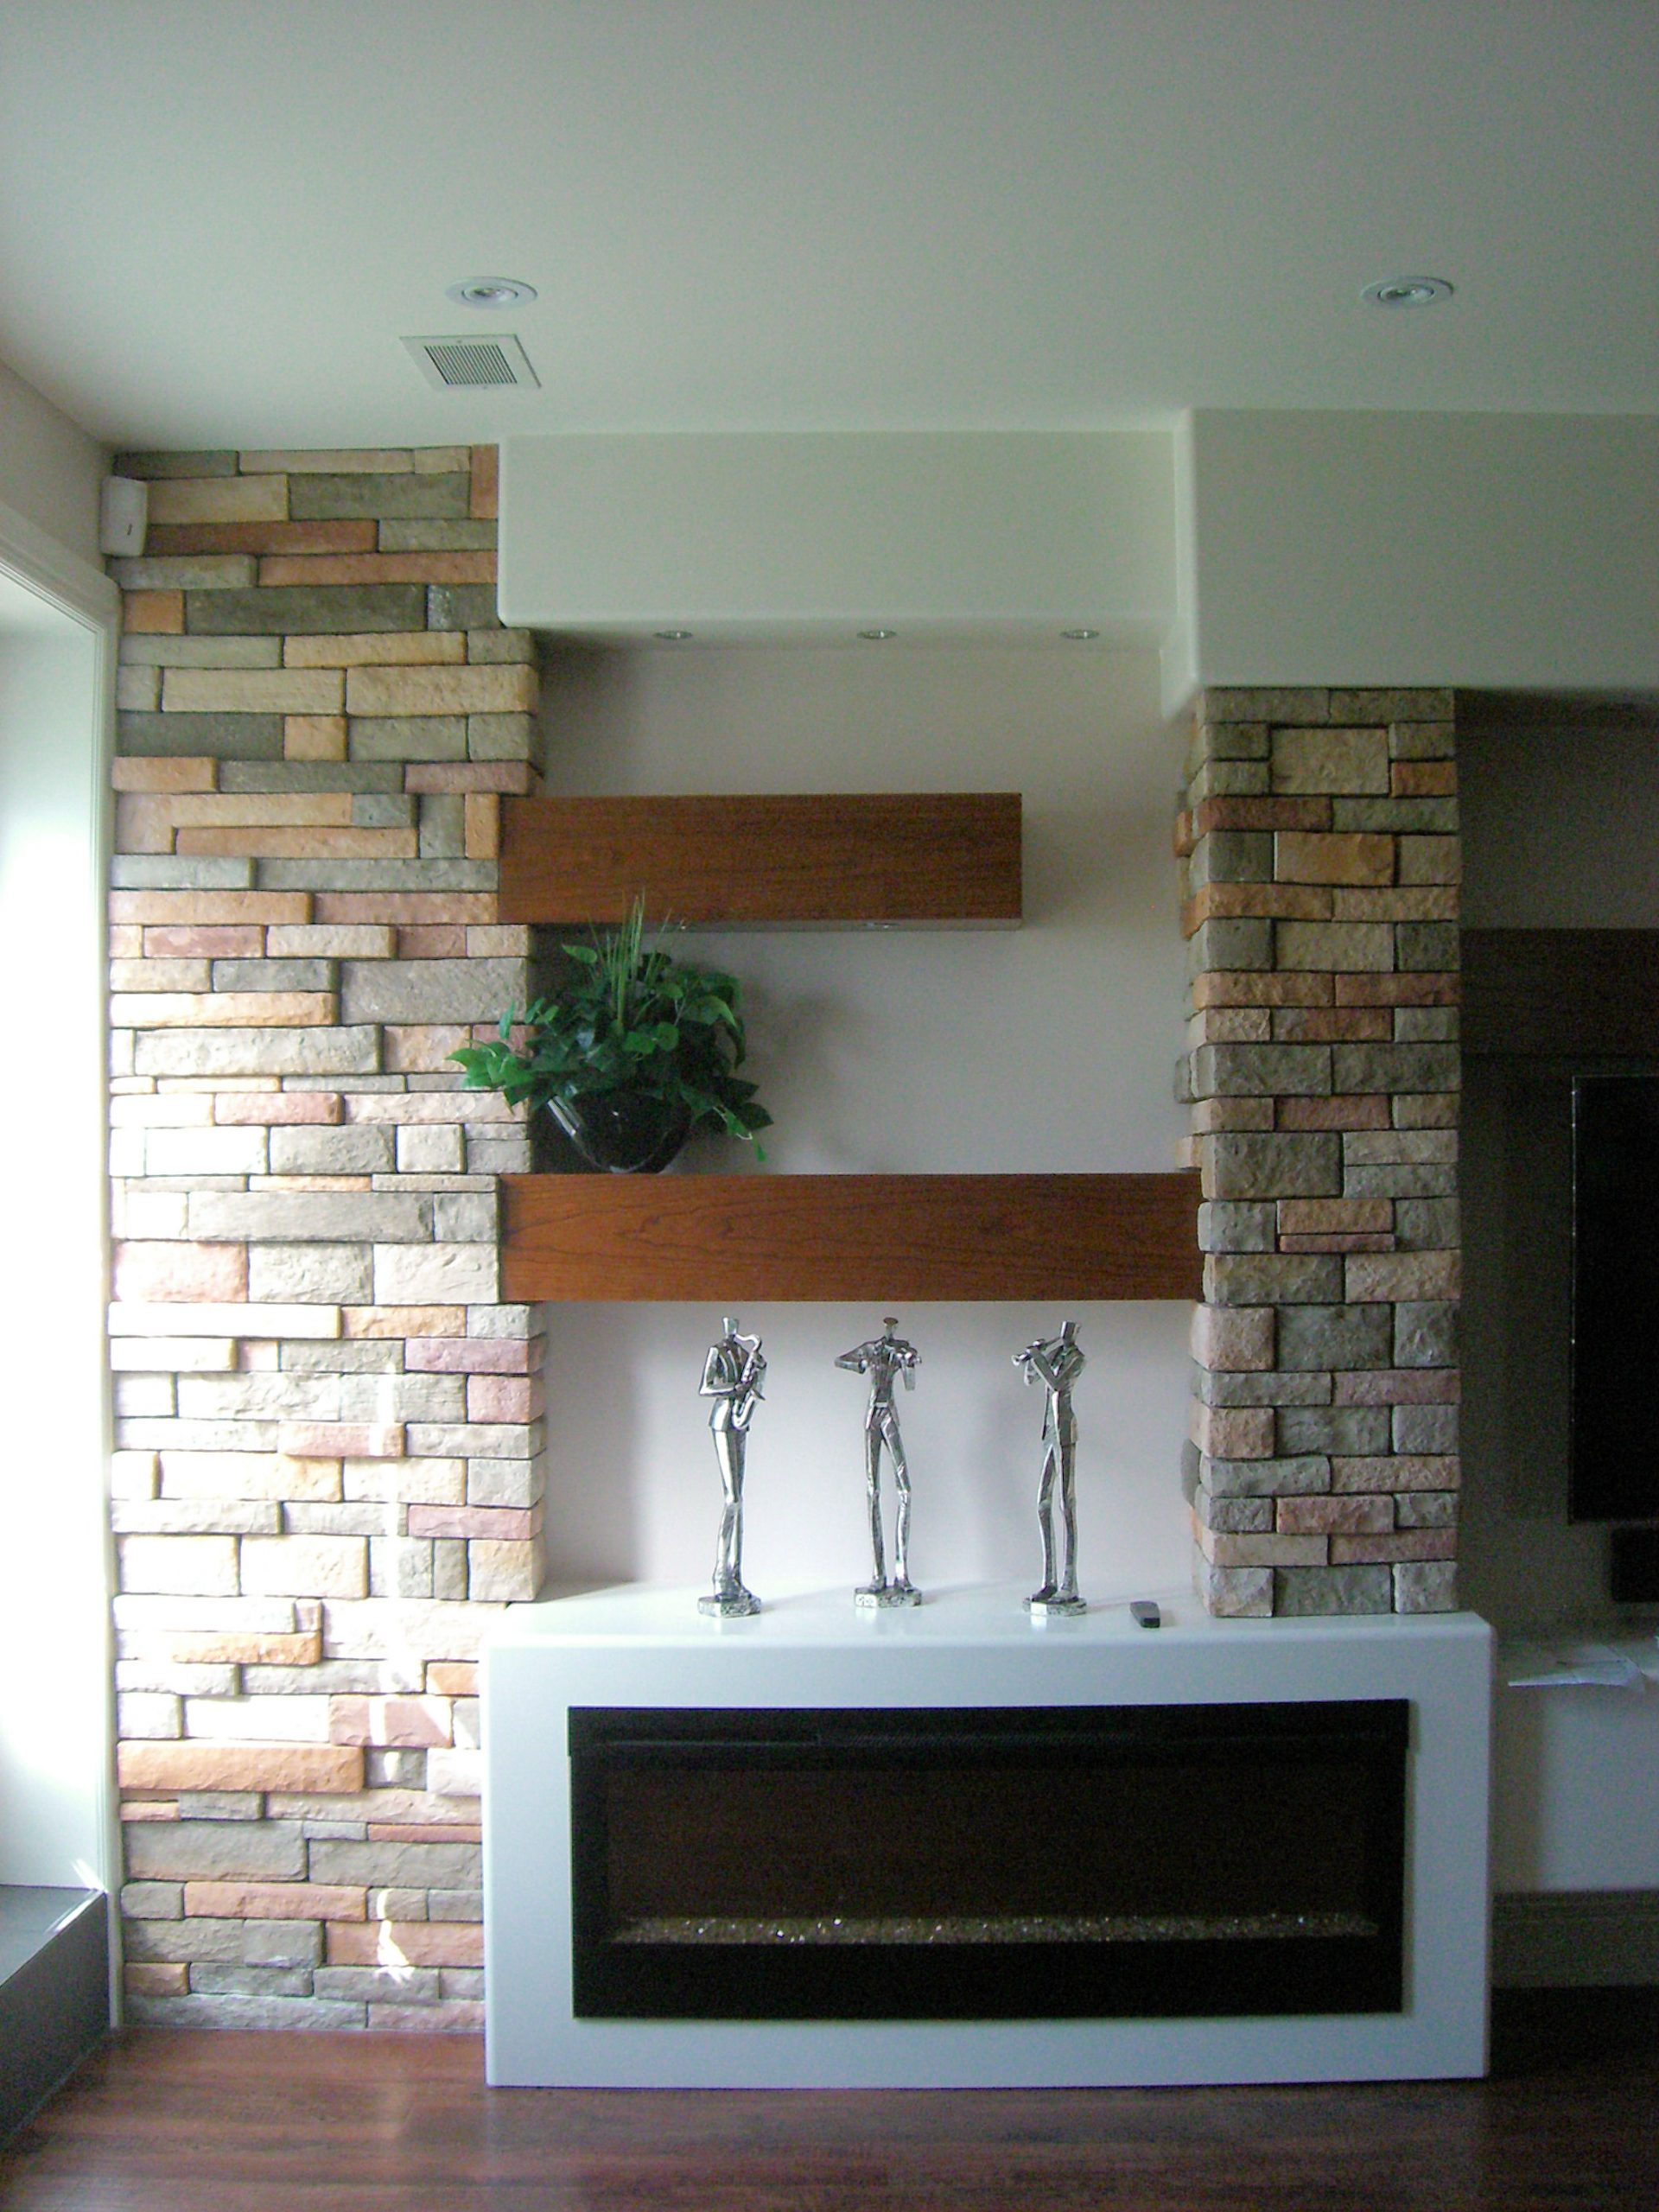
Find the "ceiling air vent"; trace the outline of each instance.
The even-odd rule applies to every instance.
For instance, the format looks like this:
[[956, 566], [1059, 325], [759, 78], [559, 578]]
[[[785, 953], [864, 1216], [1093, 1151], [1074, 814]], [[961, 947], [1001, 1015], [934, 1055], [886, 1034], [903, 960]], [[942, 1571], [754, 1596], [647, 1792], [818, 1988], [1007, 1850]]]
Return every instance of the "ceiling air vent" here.
[[513, 386], [538, 387], [539, 382], [518, 340], [511, 335], [483, 337], [464, 335], [408, 337], [402, 341], [429, 383], [438, 389]]

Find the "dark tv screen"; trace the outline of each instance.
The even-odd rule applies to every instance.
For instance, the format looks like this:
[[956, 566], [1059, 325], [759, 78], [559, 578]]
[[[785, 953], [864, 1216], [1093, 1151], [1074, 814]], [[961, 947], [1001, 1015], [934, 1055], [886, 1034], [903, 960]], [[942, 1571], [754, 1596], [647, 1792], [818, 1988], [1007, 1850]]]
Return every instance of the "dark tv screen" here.
[[1659, 1516], [1659, 1423], [1656, 1423], [1653, 1382], [1659, 1356], [1659, 1076], [1595, 1076], [1573, 1080], [1573, 1180], [1570, 1516], [1578, 1521], [1640, 1521]]

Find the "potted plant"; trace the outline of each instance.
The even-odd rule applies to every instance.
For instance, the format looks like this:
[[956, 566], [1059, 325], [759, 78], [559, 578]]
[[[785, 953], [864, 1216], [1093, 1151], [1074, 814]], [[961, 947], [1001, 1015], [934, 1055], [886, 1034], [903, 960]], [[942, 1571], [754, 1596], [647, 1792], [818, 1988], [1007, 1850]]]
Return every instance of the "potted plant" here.
[[747, 1043], [735, 978], [674, 961], [658, 941], [645, 944], [643, 895], [624, 924], [588, 944], [562, 947], [574, 968], [566, 984], [524, 1009], [523, 1049], [512, 1046], [516, 1008], [504, 1014], [496, 1040], [459, 1049], [450, 1056], [463, 1068], [465, 1087], [501, 1090], [510, 1103], [545, 1109], [592, 1165], [614, 1172], [657, 1171], [668, 1165], [693, 1132], [721, 1130], [749, 1141], [772, 1118], [754, 1097], [756, 1085], [736, 1074]]

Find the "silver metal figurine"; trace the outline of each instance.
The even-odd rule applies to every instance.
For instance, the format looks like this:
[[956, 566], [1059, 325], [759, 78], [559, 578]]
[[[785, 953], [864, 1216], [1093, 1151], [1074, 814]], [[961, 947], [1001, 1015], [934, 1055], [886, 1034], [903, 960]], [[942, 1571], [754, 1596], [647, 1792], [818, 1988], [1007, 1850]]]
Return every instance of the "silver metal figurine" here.
[[[836, 1366], [870, 1377], [870, 1393], [865, 1422], [865, 1459], [873, 1557], [873, 1580], [855, 1592], [855, 1604], [860, 1607], [880, 1608], [920, 1605], [923, 1597], [908, 1579], [907, 1557], [912, 1503], [911, 1483], [894, 1402], [894, 1384], [901, 1374], [906, 1389], [914, 1389], [914, 1372], [920, 1357], [914, 1346], [896, 1335], [897, 1317], [884, 1317], [884, 1333], [837, 1357]], [[887, 1575], [880, 1483], [880, 1460], [884, 1446], [890, 1459], [897, 1497], [893, 1540], [894, 1573], [890, 1580]]]
[[738, 1618], [759, 1613], [761, 1602], [744, 1586], [741, 1575], [745, 1456], [747, 1434], [756, 1405], [761, 1401], [766, 1364], [759, 1336], [740, 1333], [735, 1316], [723, 1319], [723, 1337], [708, 1351], [699, 1395], [712, 1400], [709, 1423], [721, 1472], [724, 1500], [711, 1592], [698, 1599], [699, 1612], [719, 1618]]
[[[1034, 1618], [1078, 1615], [1088, 1610], [1077, 1586], [1077, 1526], [1075, 1497], [1076, 1423], [1071, 1392], [1086, 1362], [1076, 1341], [1076, 1323], [1066, 1321], [1058, 1337], [1036, 1339], [1013, 1357], [1028, 1387], [1034, 1377], [1044, 1382], [1047, 1392], [1043, 1434], [1043, 1459], [1037, 1505], [1043, 1549], [1043, 1584], [1027, 1601]], [[1054, 1496], [1058, 1476], [1064, 1551], [1062, 1570], [1057, 1576]]]

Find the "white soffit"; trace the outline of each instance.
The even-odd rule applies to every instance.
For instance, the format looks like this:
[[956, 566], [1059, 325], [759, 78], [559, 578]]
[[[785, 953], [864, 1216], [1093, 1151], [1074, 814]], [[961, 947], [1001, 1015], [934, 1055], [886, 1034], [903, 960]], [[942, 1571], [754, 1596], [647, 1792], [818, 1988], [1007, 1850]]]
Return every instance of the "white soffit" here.
[[[1649, 0], [289, 0], [279, 14], [215, 0], [29, 0], [0, 12], [0, 357], [111, 445], [190, 446], [446, 443], [553, 431], [1070, 429], [1166, 421], [1182, 405], [1649, 412], [1659, 408], [1659, 290], [1652, 283], [1652, 210], [1659, 205], [1659, 10]], [[411, 378], [399, 338], [451, 323], [445, 288], [490, 269], [510, 269], [540, 293], [514, 320], [543, 388], [433, 392]], [[1361, 302], [1365, 284], [1419, 270], [1451, 277], [1457, 296], [1419, 313], [1385, 315]]]
[[565, 436], [507, 440], [502, 452], [499, 601], [505, 622], [616, 640], [686, 630], [690, 643], [791, 637], [853, 643], [877, 626], [899, 644], [950, 637], [1059, 639], [1063, 630], [1085, 627], [1107, 641], [1160, 640], [1171, 623], [1174, 597], [1173, 440], [1166, 432], [1093, 434]]

